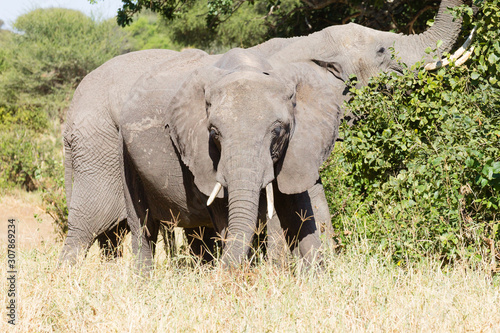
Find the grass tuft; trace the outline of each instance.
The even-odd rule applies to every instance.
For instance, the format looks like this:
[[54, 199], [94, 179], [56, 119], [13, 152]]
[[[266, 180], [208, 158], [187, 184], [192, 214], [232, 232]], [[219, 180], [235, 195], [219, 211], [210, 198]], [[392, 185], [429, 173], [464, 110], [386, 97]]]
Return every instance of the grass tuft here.
[[[492, 276], [488, 267], [473, 267], [465, 263], [443, 267], [440, 261], [429, 259], [401, 267], [393, 263], [391, 257], [368, 250], [366, 243], [351, 247], [340, 255], [326, 254], [325, 271], [294, 272], [289, 268], [280, 268], [264, 262], [242, 270], [226, 270], [177, 257], [168, 257], [160, 252], [155, 259], [156, 267], [150, 279], [135, 275], [130, 247], [126, 246], [123, 259], [102, 263], [96, 245], [79, 267], [58, 266], [57, 259], [62, 244], [46, 244], [36, 249], [28, 249], [20, 252], [20, 265], [18, 285], [20, 289], [18, 332], [72, 331], [76, 332], [167, 331], [276, 332], [387, 331], [494, 331], [500, 329], [500, 291], [498, 278]], [[5, 250], [1, 252], [0, 262], [6, 262]], [[1, 320], [0, 331], [5, 331], [7, 323]], [[5, 307], [2, 307], [1, 317], [5, 319]], [[2, 296], [6, 302], [6, 292]]]

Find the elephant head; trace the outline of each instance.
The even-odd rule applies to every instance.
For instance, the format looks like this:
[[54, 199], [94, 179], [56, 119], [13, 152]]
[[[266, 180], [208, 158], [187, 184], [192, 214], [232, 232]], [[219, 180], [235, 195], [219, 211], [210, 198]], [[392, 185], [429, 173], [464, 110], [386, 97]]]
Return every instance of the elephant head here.
[[[379, 31], [353, 23], [329, 27], [293, 42], [274, 55], [270, 60], [274, 64], [308, 61], [327, 68], [331, 73], [344, 82], [348, 80], [354, 74], [360, 84], [366, 84], [371, 77], [381, 72], [393, 71], [401, 72], [401, 63], [410, 66], [421, 60], [427, 63], [433, 61], [434, 56], [440, 56], [444, 52], [449, 52], [458, 38], [462, 23], [461, 19], [454, 19], [447, 9], [464, 4], [463, 0], [443, 0], [433, 26], [424, 33], [416, 35], [405, 35]], [[428, 47], [435, 48], [439, 39], [442, 43], [437, 49], [437, 54], [429, 54], [425, 52]], [[395, 57], [392, 56], [391, 48], [395, 50]]]
[[[225, 235], [226, 241], [223, 257], [223, 262], [240, 263], [249, 252], [249, 243], [254, 235], [259, 209], [259, 198], [262, 189], [272, 190], [271, 182], [276, 181], [279, 190], [286, 194], [301, 193], [313, 186], [319, 177], [318, 168], [329, 155], [337, 137], [338, 124], [341, 117], [336, 90], [342, 89], [324, 69], [311, 68], [306, 64], [295, 64], [281, 68], [263, 71], [259, 68], [243, 66], [241, 70], [228, 70], [211, 67], [195, 71], [185, 82], [170, 105], [167, 120], [170, 136], [183, 162], [194, 176], [195, 184], [201, 192], [210, 197], [209, 202], [214, 196], [223, 197], [222, 187], [227, 189], [229, 217]], [[268, 211], [272, 209], [272, 195], [268, 192]]]

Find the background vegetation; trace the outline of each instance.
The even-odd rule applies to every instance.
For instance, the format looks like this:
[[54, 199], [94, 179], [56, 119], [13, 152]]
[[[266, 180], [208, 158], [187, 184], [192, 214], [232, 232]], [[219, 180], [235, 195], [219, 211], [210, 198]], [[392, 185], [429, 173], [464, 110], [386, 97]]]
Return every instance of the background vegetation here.
[[[359, 90], [353, 89], [349, 108], [364, 118], [351, 128], [344, 127], [344, 140], [323, 171], [323, 177], [329, 193], [334, 224], [337, 230], [345, 230], [339, 237], [348, 243], [359, 237], [373, 240], [377, 248], [389, 252], [398, 263], [432, 254], [446, 261], [465, 258], [490, 259], [493, 263], [498, 252], [500, 191], [500, 37], [500, 13], [497, 0], [482, 3], [483, 12], [473, 21], [478, 27], [474, 54], [468, 66], [444, 68], [436, 72], [418, 71], [418, 64], [401, 75], [387, 74], [374, 78], [368, 86]], [[471, 21], [471, 10], [466, 10], [466, 23]]]
[[[190, 36], [189, 43], [198, 43], [215, 42], [231, 46], [245, 46], [249, 42], [257, 43], [262, 42], [264, 37], [288, 37], [307, 34], [324, 28], [331, 25], [354, 22], [381, 30], [391, 30], [407, 33], [419, 32], [425, 29], [427, 20], [432, 19], [439, 5], [439, 1], [435, 0], [410, 1], [404, 0], [393, 0], [389, 1], [379, 0], [366, 1], [360, 0], [183, 0], [179, 1], [169, 0], [122, 0], [123, 6], [118, 12], [117, 19], [118, 25], [125, 26], [133, 22], [135, 14], [147, 9], [157, 13], [166, 20], [188, 23], [183, 25], [186, 30], [199, 29], [200, 35]], [[242, 31], [254, 32], [250, 41], [245, 34], [241, 35]], [[232, 40], [219, 40], [224, 36], [228, 37], [230, 33]], [[226, 44], [229, 41], [243, 44], [237, 45]]]
[[[415, 67], [398, 76], [388, 74], [374, 78], [369, 86], [352, 92], [353, 97], [348, 107], [364, 119], [351, 128], [343, 127], [344, 142], [339, 144], [322, 171], [322, 178], [326, 188], [338, 241], [345, 248], [362, 239], [374, 251], [388, 253], [395, 263], [402, 264], [428, 256], [435, 256], [446, 261], [468, 258], [475, 260], [493, 260], [498, 249], [500, 190], [500, 76], [500, 30], [498, 0], [477, 2], [482, 10], [473, 20], [471, 9], [465, 9], [466, 23], [478, 25], [474, 55], [466, 67], [452, 67], [429, 73]], [[86, 74], [110, 58], [131, 51], [149, 48], [169, 48], [200, 47], [210, 52], [219, 52], [235, 46], [250, 46], [272, 37], [305, 34], [332, 24], [354, 21], [380, 29], [406, 32], [423, 30], [437, 8], [437, 1], [332, 1], [322, 8], [319, 2], [281, 1], [209, 2], [194, 0], [182, 3], [169, 14], [151, 7], [163, 16], [147, 11], [135, 16], [133, 8], [118, 20], [129, 25], [122, 29], [113, 21], [95, 21], [78, 12], [64, 9], [39, 9], [21, 16], [15, 23], [16, 33], [0, 29], [0, 188], [21, 187], [28, 191], [42, 191], [48, 212], [57, 219], [59, 232], [64, 233], [67, 213], [63, 185], [61, 126], [74, 89]]]
[[322, 29], [330, 25], [354, 22], [377, 29], [406, 33], [418, 33], [426, 29], [428, 20], [432, 20], [439, 6], [439, 0], [410, 1], [406, 0], [373, 0], [369, 1], [357, 0], [180, 0], [123, 0], [123, 7], [118, 11], [117, 23], [122, 26], [127, 26], [136, 20], [136, 14], [148, 10], [155, 12], [168, 24], [173, 39], [182, 44], [204, 49], [208, 51], [219, 51], [234, 47], [248, 47], [262, 42], [272, 37], [289, 37], [308, 34]]

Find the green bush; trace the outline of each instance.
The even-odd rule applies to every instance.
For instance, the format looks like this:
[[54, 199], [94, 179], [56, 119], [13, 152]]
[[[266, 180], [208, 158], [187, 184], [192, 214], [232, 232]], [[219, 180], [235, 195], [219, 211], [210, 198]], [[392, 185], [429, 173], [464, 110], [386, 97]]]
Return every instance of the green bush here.
[[[0, 106], [14, 107], [27, 104], [40, 107], [52, 117], [65, 106], [59, 105], [58, 110], [51, 109], [54, 105], [45, 102], [53, 98], [52, 94], [58, 94], [60, 90], [67, 91], [69, 86], [72, 90], [86, 74], [110, 58], [121, 53], [121, 38], [120, 31], [110, 22], [96, 22], [80, 12], [66, 9], [53, 8], [49, 9], [37, 9], [19, 17], [13, 25], [20, 32], [3, 42], [0, 56], [2, 67], [0, 78]], [[63, 100], [67, 106], [68, 95]]]
[[129, 43], [128, 49], [131, 50], [158, 49], [168, 49], [179, 50], [180, 46], [175, 44], [171, 39], [171, 33], [164, 21], [158, 17], [158, 15], [151, 12], [145, 12], [139, 15], [138, 15], [130, 25], [124, 28], [127, 33], [125, 40]]
[[[352, 98], [348, 104], [349, 108], [365, 118], [352, 128], [345, 128], [345, 140], [323, 172], [327, 189], [342, 193], [343, 198], [349, 192], [353, 199], [347, 203], [342, 203], [330, 193], [329, 198], [335, 215], [333, 222], [336, 227], [350, 232], [339, 235], [346, 243], [353, 238], [346, 237], [352, 231], [374, 241], [379, 247], [392, 253], [396, 261], [436, 254], [447, 260], [464, 257], [481, 257], [498, 238], [500, 196], [500, 85], [500, 13], [497, 0], [482, 3], [482, 12], [477, 19], [477, 37], [474, 42], [475, 52], [467, 67], [447, 67], [431, 73], [417, 67], [405, 70], [402, 76], [391, 73], [374, 77], [368, 86], [351, 90]], [[466, 10], [466, 21], [470, 23], [472, 11]], [[339, 174], [344, 178], [340, 180], [333, 179]], [[362, 223], [358, 223], [357, 216], [361, 216]], [[354, 214], [349, 220], [345, 214]]]
[[5, 188], [14, 187], [19, 185], [25, 189], [31, 191], [43, 187], [47, 180], [48, 180], [56, 175], [54, 167], [57, 158], [56, 147], [61, 145], [55, 144], [51, 139], [23, 126], [17, 125], [12, 125], [7, 128], [4, 125], [0, 127], [0, 167], [0, 187]]
[[[270, 15], [270, 3], [247, 1], [240, 3], [236, 12], [232, 13], [225, 13], [216, 11], [225, 0], [217, 2], [209, 1], [208, 6], [206, 1], [194, 0], [186, 3], [175, 15], [175, 19], [166, 23], [171, 35], [172, 40], [181, 45], [190, 46], [203, 49], [210, 53], [217, 53], [224, 52], [233, 47], [249, 47], [263, 42], [269, 38], [272, 30], [277, 28], [282, 16]], [[284, 0], [275, 5], [272, 12], [285, 14], [300, 6], [300, 2], [296, 0]]]
[[42, 190], [48, 211], [56, 220], [58, 231], [65, 232], [67, 210], [65, 201], [62, 158], [61, 124], [75, 88], [85, 75], [109, 59], [125, 51], [123, 41], [126, 32], [116, 27], [113, 21], [97, 22], [77, 11], [55, 8], [50, 9], [37, 9], [19, 17], [14, 25], [17, 32], [13, 33], [1, 31], [0, 40], [0, 188], [22, 187], [27, 190]]

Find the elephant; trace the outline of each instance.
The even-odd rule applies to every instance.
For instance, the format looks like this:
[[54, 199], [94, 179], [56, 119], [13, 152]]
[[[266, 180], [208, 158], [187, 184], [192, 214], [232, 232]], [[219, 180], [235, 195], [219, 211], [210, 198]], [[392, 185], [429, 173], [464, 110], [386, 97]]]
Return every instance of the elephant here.
[[318, 199], [312, 195], [320, 187], [318, 169], [331, 152], [337, 138], [339, 123], [342, 117], [337, 95], [345, 86], [321, 67], [301, 63], [279, 67], [273, 66], [263, 57], [251, 50], [232, 49], [213, 63], [212, 57], [195, 50], [182, 53], [161, 70], [145, 74], [131, 91], [130, 97], [121, 112], [120, 133], [123, 139], [127, 211], [132, 235], [133, 249], [137, 251], [138, 262], [150, 268], [159, 227], [157, 221], [170, 219], [172, 215], [178, 216], [180, 227], [189, 228], [214, 225], [217, 236], [224, 240], [222, 262], [226, 265], [241, 264], [248, 255], [258, 219], [265, 220], [266, 210], [270, 219], [275, 209], [291, 249], [296, 247], [307, 264], [318, 262], [317, 251], [321, 244], [312, 206], [328, 207], [318, 201], [325, 197], [322, 191]]
[[[402, 70], [401, 63], [409, 65], [421, 60], [428, 63], [444, 52], [448, 52], [457, 40], [461, 29], [461, 19], [453, 19], [445, 9], [463, 4], [461, 0], [443, 0], [433, 26], [422, 34], [409, 36], [373, 30], [353, 23], [329, 27], [307, 36], [284, 39], [276, 38], [246, 50], [236, 49], [221, 55], [208, 55], [202, 51], [190, 50], [179, 53], [165, 50], [140, 51], [115, 58], [88, 75], [81, 83], [72, 102], [64, 136], [67, 196], [69, 203], [69, 231], [61, 256], [62, 260], [73, 260], [76, 253], [85, 252], [95, 238], [109, 237], [109, 232], [128, 219], [139, 261], [149, 262], [152, 254], [158, 217], [165, 218], [165, 208], [176, 207], [183, 225], [192, 227], [214, 226], [223, 238], [229, 237], [223, 256], [226, 262], [241, 262], [248, 252], [248, 246], [235, 246], [249, 240], [254, 221], [237, 232], [230, 227], [237, 218], [225, 205], [231, 191], [218, 165], [224, 154], [217, 155], [217, 145], [205, 143], [210, 149], [208, 156], [212, 163], [201, 163], [205, 166], [199, 171], [192, 170], [194, 157], [184, 157], [185, 142], [177, 137], [178, 122], [175, 127], [169, 124], [178, 120], [167, 117], [183, 103], [179, 97], [189, 90], [186, 82], [196, 83], [196, 77], [221, 77], [205, 83], [206, 91], [215, 91], [226, 82], [224, 78], [260, 74], [258, 81], [278, 80], [275, 85], [284, 88], [296, 84], [296, 88], [310, 79], [317, 91], [331, 90], [323, 96], [318, 95], [311, 103], [324, 103], [330, 118], [330, 141], [335, 135], [343, 110], [342, 103], [350, 97], [346, 84], [353, 74], [357, 77], [358, 85], [365, 85], [371, 77], [381, 72]], [[287, 138], [279, 151], [280, 157], [272, 163], [274, 174], [268, 171], [256, 182], [272, 191], [280, 223], [294, 234], [293, 227], [297, 227], [296, 214], [283, 212], [286, 205], [297, 208], [290, 202], [309, 200], [319, 213], [327, 211], [324, 207], [326, 202], [317, 171], [323, 158], [316, 159], [305, 153], [298, 158], [303, 165], [285, 166], [299, 140], [294, 141], [296, 128], [289, 123]], [[158, 135], [141, 148], [140, 140], [134, 139], [133, 123], [140, 129], [148, 126], [148, 120]], [[219, 182], [223, 190], [208, 208], [203, 203], [212, 192], [195, 179], [210, 175], [212, 186]], [[172, 184], [185, 188], [172, 197], [164, 196], [163, 187], [170, 185], [161, 176], [171, 172], [184, 178]], [[316, 259], [317, 231], [312, 227], [307, 235], [315, 239], [299, 251], [308, 260]], [[150, 169], [143, 155], [149, 150], [157, 160], [179, 163], [172, 172], [152, 162]], [[251, 204], [251, 219], [256, 219], [266, 204], [264, 192], [253, 188], [254, 197], [258, 195], [260, 203], [255, 207]], [[311, 172], [288, 175], [295, 167], [303, 167]], [[426, 54], [426, 48], [436, 46], [438, 40], [442, 41], [435, 54]], [[203, 138], [213, 142], [212, 130], [206, 127]], [[137, 101], [147, 94], [151, 99], [139, 106]], [[246, 94], [250, 100], [259, 101], [250, 89]], [[198, 95], [184, 97], [186, 102], [201, 96], [199, 91]], [[208, 122], [206, 115], [197, 119], [201, 122]], [[295, 107], [307, 108], [298, 100]], [[334, 146], [325, 145], [323, 152], [330, 150]], [[263, 88], [252, 81], [256, 91]], [[291, 101], [282, 101], [281, 106], [290, 105]], [[391, 55], [391, 47], [396, 51], [396, 58]], [[289, 176], [294, 181], [279, 181]], [[206, 104], [205, 113], [214, 106]], [[246, 99], [235, 92], [234, 98]], [[252, 121], [246, 120], [247, 126], [253, 125]], [[246, 56], [250, 63], [241, 62]], [[324, 78], [323, 86], [317, 79]], [[144, 189], [153, 190], [145, 195]], [[165, 139], [160, 144], [158, 137]], [[307, 145], [307, 140], [299, 144]]]
[[[115, 57], [87, 75], [78, 86], [75, 92], [67, 114], [63, 133], [66, 198], [69, 212], [68, 217], [68, 231], [60, 257], [60, 262], [75, 263], [80, 254], [85, 254], [95, 240], [97, 240], [105, 256], [115, 257], [119, 254], [118, 247], [119, 236], [124, 234], [128, 229], [126, 209], [121, 174], [122, 162], [120, 143], [118, 132], [118, 120], [121, 110], [129, 92], [141, 75], [155, 67], [161, 67], [164, 63], [168, 64], [170, 59], [176, 57], [180, 53], [169, 50], [144, 50]], [[269, 55], [288, 44], [292, 40], [274, 39], [259, 46], [258, 53], [264, 56]], [[196, 238], [191, 237], [189, 232], [187, 237], [196, 244]]]
[[177, 53], [169, 50], [148, 50], [140, 52], [134, 52], [113, 58], [86, 76], [79, 85], [75, 92], [67, 114], [63, 133], [66, 198], [68, 209], [68, 231], [60, 257], [60, 261], [74, 263], [80, 253], [85, 254], [96, 238], [105, 254], [117, 256], [118, 235], [128, 229], [125, 202], [121, 180], [121, 155], [119, 151], [119, 139], [117, 127], [118, 116], [128, 92], [139, 77], [153, 65], [166, 61]]

